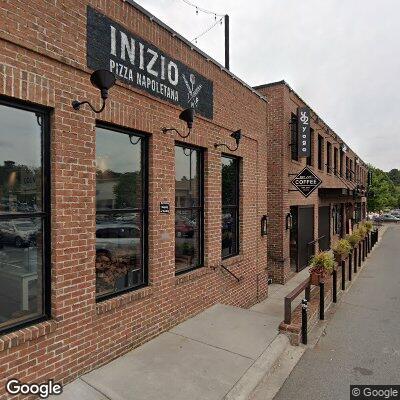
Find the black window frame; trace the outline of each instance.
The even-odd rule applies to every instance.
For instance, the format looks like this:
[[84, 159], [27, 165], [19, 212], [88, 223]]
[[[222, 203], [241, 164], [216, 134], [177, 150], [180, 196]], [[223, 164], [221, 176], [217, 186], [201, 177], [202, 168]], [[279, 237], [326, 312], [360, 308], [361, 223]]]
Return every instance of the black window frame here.
[[338, 148], [334, 146], [333, 149], [333, 163], [334, 163], [333, 167], [333, 171], [334, 175], [338, 175], [339, 171], [338, 173]]
[[318, 169], [322, 171], [324, 170], [324, 154], [323, 150], [324, 146], [324, 140], [323, 136], [319, 135], [318, 136]]
[[[221, 256], [222, 260], [225, 260], [236, 256], [240, 254], [240, 168], [241, 158], [239, 157], [224, 153], [221, 153], [221, 172], [222, 170], [222, 158], [228, 158], [233, 160], [236, 164], [236, 177], [235, 181], [236, 189], [235, 194], [236, 192], [236, 205], [224, 205], [222, 202], [223, 197], [222, 188], [222, 176], [221, 179], [221, 216], [222, 218], [222, 213], [224, 209], [228, 208], [232, 208], [236, 209], [236, 252], [223, 257]], [[221, 230], [221, 241], [222, 239], [222, 228]], [[221, 253], [222, 255], [222, 242], [221, 244]]]
[[309, 155], [306, 159], [306, 165], [309, 166], [313, 166], [314, 162], [314, 129], [312, 128], [310, 128], [310, 157]]
[[4, 106], [35, 113], [39, 125], [42, 129], [41, 140], [42, 174], [42, 211], [38, 212], [0, 214], [0, 222], [4, 220], [11, 219], [28, 218], [34, 216], [42, 219], [43, 223], [42, 227], [43, 231], [42, 278], [42, 315], [37, 317], [29, 318], [19, 322], [12, 324], [0, 329], [0, 335], [2, 335], [22, 329], [45, 321], [51, 319], [51, 125], [50, 120], [53, 109], [48, 107], [27, 102], [4, 96], [0, 96], [0, 106]]
[[326, 153], [327, 157], [326, 162], [326, 172], [328, 173], [332, 173], [332, 143], [329, 141], [327, 141], [326, 146]]
[[96, 120], [95, 128], [100, 128], [105, 129], [135, 137], [141, 137], [141, 154], [142, 184], [142, 197], [143, 201], [141, 210], [136, 207], [124, 209], [119, 209], [101, 210], [99, 213], [96, 206], [96, 219], [98, 214], [125, 214], [141, 212], [142, 214], [142, 254], [143, 276], [143, 283], [135, 286], [123, 289], [117, 292], [109, 293], [99, 296], [95, 293], [96, 304], [129, 292], [135, 291], [148, 286], [149, 282], [148, 259], [148, 232], [149, 212], [148, 207], [149, 179], [149, 143], [148, 135], [140, 131], [105, 122], [103, 121]]
[[291, 153], [291, 160], [295, 161], [299, 161], [298, 152], [298, 142], [299, 138], [298, 133], [298, 116], [292, 113], [291, 116], [290, 129], [291, 127], [291, 141], [290, 145]]
[[[198, 264], [191, 267], [176, 272], [176, 263], [175, 266], [175, 277], [192, 271], [201, 268], [204, 264], [204, 155], [205, 153], [204, 148], [186, 143], [181, 141], [175, 141], [174, 146], [174, 152], [176, 147], [186, 148], [190, 150], [194, 150], [199, 152], [199, 178], [199, 205], [190, 207], [176, 207], [175, 203], [175, 219], [176, 217], [176, 210], [198, 210], [199, 214], [199, 259]], [[176, 181], [174, 184], [174, 188], [176, 188]]]

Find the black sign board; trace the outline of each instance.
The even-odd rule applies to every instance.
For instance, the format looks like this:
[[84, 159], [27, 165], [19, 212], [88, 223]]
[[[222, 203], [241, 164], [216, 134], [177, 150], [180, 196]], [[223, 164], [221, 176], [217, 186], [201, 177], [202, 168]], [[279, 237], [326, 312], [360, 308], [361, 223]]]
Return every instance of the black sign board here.
[[322, 182], [310, 169], [306, 167], [292, 180], [292, 184], [304, 195], [302, 196], [308, 197]]
[[166, 202], [160, 202], [160, 213], [165, 214], [169, 214], [170, 212], [170, 204]]
[[87, 11], [87, 64], [89, 68], [94, 70], [101, 69], [109, 70], [115, 74], [117, 78], [123, 82], [145, 91], [150, 94], [186, 109], [192, 107], [201, 115], [209, 119], [213, 119], [213, 82], [188, 67], [179, 61], [172, 58], [154, 46], [107, 17], [88, 6]]
[[297, 123], [298, 129], [298, 157], [309, 157], [311, 152], [310, 121], [310, 113], [308, 107], [299, 107], [297, 111], [298, 125]]

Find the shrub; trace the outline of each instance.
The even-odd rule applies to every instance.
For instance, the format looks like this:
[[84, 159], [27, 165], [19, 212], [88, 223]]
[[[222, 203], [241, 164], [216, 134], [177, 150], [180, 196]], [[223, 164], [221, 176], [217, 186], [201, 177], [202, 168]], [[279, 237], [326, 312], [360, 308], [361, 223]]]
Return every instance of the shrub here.
[[345, 239], [342, 239], [338, 241], [332, 249], [335, 255], [336, 256], [343, 257], [347, 257], [351, 251], [353, 246], [349, 243], [349, 241]]
[[370, 232], [372, 230], [373, 226], [372, 222], [370, 221], [366, 221], [365, 224], [364, 224], [368, 232]]
[[330, 274], [333, 270], [335, 266], [335, 263], [333, 255], [329, 252], [324, 251], [318, 253], [312, 257], [310, 265], [310, 272], [316, 273], [320, 275]]
[[361, 237], [357, 229], [356, 230], [355, 229], [351, 235], [346, 235], [345, 239], [349, 242], [352, 247], [354, 247], [360, 242], [361, 238]]
[[359, 235], [361, 239], [365, 237], [367, 233], [367, 229], [364, 224], [360, 224], [358, 228]]

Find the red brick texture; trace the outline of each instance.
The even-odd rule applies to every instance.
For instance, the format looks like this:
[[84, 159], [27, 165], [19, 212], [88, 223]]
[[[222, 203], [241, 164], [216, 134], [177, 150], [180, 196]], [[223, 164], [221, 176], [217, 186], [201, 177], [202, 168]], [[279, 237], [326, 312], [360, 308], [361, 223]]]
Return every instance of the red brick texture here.
[[[355, 201], [352, 196], [342, 197], [320, 198], [316, 189], [307, 199], [299, 192], [291, 191], [295, 189], [291, 182], [295, 174], [299, 173], [306, 165], [306, 158], [301, 158], [297, 161], [291, 159], [291, 130], [290, 123], [292, 114], [297, 114], [297, 108], [306, 105], [302, 99], [284, 82], [257, 87], [258, 91], [266, 95], [268, 99], [267, 110], [267, 140], [269, 149], [268, 156], [268, 206], [271, 225], [278, 228], [272, 230], [268, 242], [268, 271], [274, 282], [279, 283], [285, 283], [293, 274], [290, 268], [289, 231], [285, 229], [285, 217], [290, 210], [290, 206], [297, 206], [314, 205], [314, 239], [319, 238], [318, 227], [318, 206], [350, 203], [353, 208]], [[327, 173], [326, 162], [326, 140], [332, 144], [331, 160], [333, 165], [333, 147], [339, 149], [340, 138], [333, 138], [326, 130], [327, 125], [320, 119], [316, 122], [317, 115], [312, 111], [311, 127], [314, 131], [312, 150], [312, 164], [310, 168], [322, 181], [321, 188], [353, 188], [359, 180], [366, 187], [367, 173], [367, 166], [361, 162], [359, 166], [360, 171], [354, 179], [345, 183], [331, 172]], [[318, 169], [318, 134], [324, 137], [324, 171]], [[358, 156], [349, 148], [345, 154], [353, 160]], [[333, 234], [333, 227], [331, 223], [331, 243], [338, 241], [338, 236]], [[366, 204], [366, 198], [362, 197], [360, 201]]]
[[[244, 307], [248, 307], [267, 296], [267, 237], [260, 237], [260, 219], [267, 211], [267, 174], [266, 107], [265, 100], [187, 46], [127, 3], [120, 0], [62, 1], [46, 0], [31, 2], [13, 0], [0, 3], [0, 95], [51, 107], [51, 241], [52, 255], [51, 320], [0, 337], [0, 399], [8, 398], [4, 388], [7, 379], [14, 377], [24, 382], [43, 382], [51, 378], [64, 384], [136, 347], [180, 322], [218, 302]], [[98, 105], [98, 92], [89, 82], [90, 71], [86, 66], [86, 9], [87, 3], [214, 82], [214, 120], [197, 117], [193, 133], [183, 141], [205, 148], [205, 260], [203, 268], [175, 277], [174, 240], [174, 142], [178, 137], [160, 131], [163, 126], [185, 127], [178, 120], [180, 109], [120, 82], [110, 90], [110, 97], [104, 112], [96, 116], [87, 106], [76, 112], [70, 105], [73, 99], [89, 99]], [[99, 303], [95, 302], [95, 119], [146, 133], [149, 138], [149, 286]], [[229, 133], [240, 128], [245, 135], [236, 154], [241, 157], [240, 254], [226, 263], [242, 280], [238, 283], [219, 269], [221, 259], [221, 151], [213, 146], [215, 142], [229, 142]], [[159, 214], [159, 204], [162, 200], [171, 203], [171, 214]]]

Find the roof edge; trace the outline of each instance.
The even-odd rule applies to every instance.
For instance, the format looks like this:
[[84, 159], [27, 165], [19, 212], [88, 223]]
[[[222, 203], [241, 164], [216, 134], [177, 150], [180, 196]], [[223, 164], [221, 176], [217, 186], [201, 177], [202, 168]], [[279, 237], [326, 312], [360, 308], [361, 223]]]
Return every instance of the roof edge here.
[[275, 86], [282, 85], [286, 86], [288, 88], [289, 92], [293, 92], [296, 97], [307, 106], [310, 110], [318, 119], [322, 124], [326, 127], [335, 135], [334, 139], [342, 142], [351, 150], [364, 165], [366, 167], [368, 167], [368, 164], [363, 160], [361, 158], [339, 135], [313, 110], [289, 84], [284, 80], [280, 80], [280, 81], [273, 82], [260, 85], [256, 86], [253, 88], [257, 90], [261, 89]]
[[211, 62], [229, 75], [233, 79], [239, 82], [243, 86], [245, 87], [258, 97], [268, 103], [267, 97], [258, 92], [251, 86], [239, 78], [214, 59], [207, 54], [201, 50], [187, 39], [185, 38], [170, 27], [152, 14], [133, 0], [121, 0], [125, 3], [127, 3], [146, 16], [150, 19], [150, 21], [154, 22], [167, 31], [174, 37], [175, 37], [187, 45], [191, 50], [195, 51], [207, 60]]

